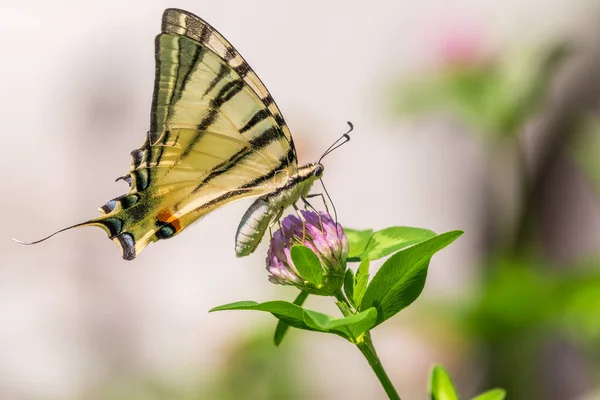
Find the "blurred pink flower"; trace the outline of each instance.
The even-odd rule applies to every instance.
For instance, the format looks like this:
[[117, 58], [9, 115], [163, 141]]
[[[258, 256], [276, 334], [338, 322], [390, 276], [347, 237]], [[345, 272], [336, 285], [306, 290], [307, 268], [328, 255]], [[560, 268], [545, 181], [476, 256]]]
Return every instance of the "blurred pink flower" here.
[[448, 67], [463, 67], [483, 64], [488, 57], [485, 42], [485, 30], [478, 27], [473, 23], [456, 20], [449, 22], [446, 17], [442, 22], [434, 24], [435, 28], [430, 30], [430, 36], [432, 44], [432, 48], [437, 62]]
[[468, 65], [478, 63], [482, 58], [482, 50], [480, 41], [481, 39], [477, 36], [463, 32], [452, 32], [442, 38], [440, 46], [440, 54], [441, 58], [445, 64], [454, 65]]

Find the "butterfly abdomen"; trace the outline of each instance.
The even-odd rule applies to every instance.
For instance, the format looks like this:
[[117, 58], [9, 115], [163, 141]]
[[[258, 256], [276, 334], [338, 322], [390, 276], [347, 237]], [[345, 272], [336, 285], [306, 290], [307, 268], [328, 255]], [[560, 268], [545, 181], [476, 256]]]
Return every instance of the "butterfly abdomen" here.
[[272, 206], [267, 197], [260, 197], [251, 205], [242, 218], [238, 227], [235, 240], [235, 249], [237, 257], [243, 257], [248, 255], [255, 251], [271, 221], [277, 214], [280, 211]]
[[309, 164], [299, 168], [298, 173], [288, 179], [284, 185], [271, 193], [261, 197], [256, 200], [245, 213], [240, 222], [236, 235], [236, 256], [241, 257], [251, 254], [258, 246], [266, 230], [272, 222], [278, 219], [286, 208], [294, 204], [301, 198], [307, 195], [315, 180], [321, 176], [323, 168], [320, 164]]

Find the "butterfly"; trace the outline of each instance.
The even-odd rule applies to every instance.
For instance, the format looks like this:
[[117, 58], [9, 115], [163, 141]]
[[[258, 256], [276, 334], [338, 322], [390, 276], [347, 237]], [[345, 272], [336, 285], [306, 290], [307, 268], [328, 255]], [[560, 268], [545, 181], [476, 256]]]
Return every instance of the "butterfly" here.
[[130, 184], [129, 192], [111, 200], [99, 209], [101, 216], [60, 230], [41, 240], [24, 244], [37, 243], [67, 229], [84, 226], [97, 226], [106, 231], [109, 237], [119, 245], [124, 259], [133, 260], [149, 243], [174, 237], [192, 223], [217, 208], [242, 198], [258, 197], [242, 217], [235, 237], [235, 250], [238, 257], [250, 255], [257, 247], [270, 224], [279, 219], [284, 209], [307, 196], [314, 182], [322, 177], [324, 169], [320, 162], [298, 166], [297, 156], [290, 131], [279, 109], [265, 86], [241, 55], [217, 30], [197, 16], [179, 9], [166, 9], [162, 18], [162, 32], [155, 38], [156, 67], [150, 129], [142, 146], [131, 153], [132, 163], [129, 173], [120, 178]]

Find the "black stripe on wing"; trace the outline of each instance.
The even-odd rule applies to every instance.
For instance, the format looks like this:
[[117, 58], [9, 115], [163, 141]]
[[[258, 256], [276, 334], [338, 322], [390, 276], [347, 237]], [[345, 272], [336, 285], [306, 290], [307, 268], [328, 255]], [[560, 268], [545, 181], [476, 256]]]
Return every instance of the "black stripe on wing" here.
[[219, 31], [201, 18], [185, 10], [172, 8], [164, 10], [162, 22], [162, 32], [185, 36], [197, 42], [223, 59], [248, 85], [264, 103], [271, 115], [282, 129], [282, 133], [294, 151], [294, 159], [297, 159], [293, 142], [289, 129], [281, 112], [263, 82], [243, 57]]

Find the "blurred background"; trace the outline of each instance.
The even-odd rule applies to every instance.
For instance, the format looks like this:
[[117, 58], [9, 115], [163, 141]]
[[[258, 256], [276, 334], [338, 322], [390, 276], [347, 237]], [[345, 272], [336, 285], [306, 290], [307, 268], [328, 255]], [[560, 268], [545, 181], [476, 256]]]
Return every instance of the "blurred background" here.
[[[142, 145], [148, 126], [154, 74], [154, 43], [164, 7], [184, 8], [208, 20], [236, 46], [270, 89], [293, 131], [301, 163], [314, 160], [354, 122], [352, 142], [325, 159], [325, 179], [343, 225], [358, 229], [405, 225], [443, 231], [462, 228], [466, 234], [434, 258], [424, 294], [413, 306], [373, 332], [374, 343], [386, 368], [403, 399], [426, 399], [426, 376], [435, 361], [446, 365], [465, 399], [490, 387], [506, 387], [509, 399], [600, 400], [600, 3], [589, 0], [438, 0], [308, 1], [292, 3], [276, 1], [56, 1], [3, 1], [0, 7], [1, 139], [0, 176], [2, 184], [0, 259], [0, 400], [243, 399], [382, 399], [386, 396], [359, 351], [337, 337], [292, 331], [279, 349], [271, 344], [276, 319], [260, 313], [206, 313], [214, 306], [239, 300], [294, 299], [297, 290], [269, 284], [264, 266], [265, 242], [251, 257], [235, 259], [233, 241], [236, 227], [250, 201], [243, 201], [216, 211], [174, 239], [151, 245], [133, 262], [122, 261], [120, 251], [99, 228], [69, 231], [34, 247], [22, 247], [9, 239], [35, 240], [65, 226], [91, 218], [106, 201], [127, 191], [126, 183], [113, 181], [129, 170], [131, 150]], [[311, 297], [306, 306], [336, 313], [331, 300]]]

